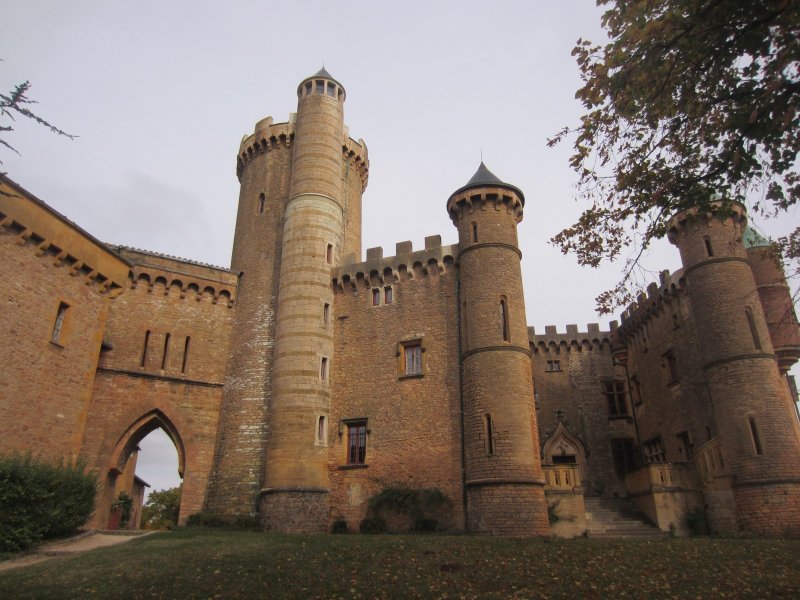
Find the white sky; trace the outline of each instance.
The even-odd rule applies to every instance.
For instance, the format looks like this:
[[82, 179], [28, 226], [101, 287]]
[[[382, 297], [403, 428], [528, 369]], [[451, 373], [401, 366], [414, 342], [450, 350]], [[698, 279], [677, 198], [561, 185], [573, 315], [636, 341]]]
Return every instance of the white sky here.
[[[370, 2], [274, 1], [107, 1], [9, 0], [0, 22], [0, 89], [5, 93], [17, 83], [30, 79], [36, 113], [79, 138], [71, 142], [21, 120], [12, 134], [4, 136], [22, 155], [0, 150], [1, 169], [13, 179], [100, 239], [228, 267], [238, 199], [235, 165], [239, 141], [265, 115], [284, 122], [296, 108], [296, 86], [324, 65], [346, 88], [345, 121], [352, 137], [366, 140], [372, 167], [363, 205], [363, 247], [384, 246], [384, 256], [393, 256], [395, 242], [410, 240], [421, 249], [426, 235], [440, 234], [445, 245], [458, 240], [444, 207], [449, 195], [471, 178], [481, 158], [498, 177], [521, 188], [526, 196], [525, 217], [519, 229], [528, 322], [542, 332], [545, 325], [600, 323], [606, 330], [609, 318], [597, 319], [594, 298], [617, 279], [620, 266], [584, 269], [547, 242], [550, 237], [573, 222], [583, 207], [574, 200], [575, 174], [568, 168], [569, 144], [548, 150], [545, 140], [563, 126], [575, 124], [581, 111], [574, 94], [581, 81], [570, 51], [579, 37], [602, 41], [598, 10], [590, 0]], [[161, 466], [168, 438], [150, 448], [153, 434], [143, 444], [138, 474], [159, 490], [177, 483], [148, 465], [151, 457]], [[653, 272], [680, 267], [678, 252], [663, 241], [644, 262]], [[767, 235], [786, 233], [797, 222], [797, 211], [777, 221], [757, 223]], [[176, 472], [177, 460], [166, 470]]]

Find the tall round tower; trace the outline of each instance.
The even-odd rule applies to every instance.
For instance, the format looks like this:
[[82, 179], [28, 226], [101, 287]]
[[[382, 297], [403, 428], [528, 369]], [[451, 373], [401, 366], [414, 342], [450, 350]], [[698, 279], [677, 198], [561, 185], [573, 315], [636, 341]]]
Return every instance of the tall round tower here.
[[342, 248], [346, 215], [343, 194], [346, 162], [343, 158], [344, 123], [343, 118], [344, 88], [323, 69], [299, 85], [289, 195], [284, 211], [275, 339], [275, 353], [264, 487], [261, 503], [261, 523], [268, 529], [298, 532], [327, 531], [329, 483], [326, 446], [331, 393], [330, 378], [333, 355], [333, 330], [330, 316], [333, 299], [330, 272]]
[[800, 530], [800, 445], [792, 419], [796, 418], [787, 401], [764, 314], [749, 261], [742, 240], [747, 218], [744, 207], [736, 203], [718, 203], [703, 211], [696, 209], [685, 210], [674, 216], [668, 226], [668, 238], [680, 251], [699, 345], [698, 349], [715, 414], [726, 467], [734, 474], [732, 482], [738, 524], [741, 529], [771, 535]]
[[475, 175], [448, 199], [447, 209], [459, 233], [459, 294], [462, 344], [461, 348], [468, 527], [470, 531], [495, 535], [545, 535], [549, 530], [534, 403], [531, 364], [517, 236], [517, 225], [523, 217], [524, 196], [519, 189], [500, 180], [482, 162]]

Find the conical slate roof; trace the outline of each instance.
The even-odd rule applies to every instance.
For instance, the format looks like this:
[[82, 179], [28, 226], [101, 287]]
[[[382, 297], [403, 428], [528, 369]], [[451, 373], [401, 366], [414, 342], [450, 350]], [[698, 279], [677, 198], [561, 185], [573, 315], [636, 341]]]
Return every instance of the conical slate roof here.
[[344, 86], [329, 73], [324, 66], [317, 72], [313, 75], [306, 78], [300, 83], [305, 83], [307, 80], [323, 78], [332, 81], [338, 85], [343, 88]]
[[769, 246], [773, 243], [769, 239], [757, 232], [754, 228], [747, 226], [743, 234], [743, 243], [745, 248], [747, 249], [755, 247], [762, 247]]
[[524, 195], [520, 189], [512, 185], [502, 181], [487, 168], [482, 160], [475, 173], [465, 185], [454, 192], [452, 196], [459, 194], [467, 190], [483, 187], [499, 187], [508, 189], [515, 192], [519, 197], [524, 207], [525, 200]]

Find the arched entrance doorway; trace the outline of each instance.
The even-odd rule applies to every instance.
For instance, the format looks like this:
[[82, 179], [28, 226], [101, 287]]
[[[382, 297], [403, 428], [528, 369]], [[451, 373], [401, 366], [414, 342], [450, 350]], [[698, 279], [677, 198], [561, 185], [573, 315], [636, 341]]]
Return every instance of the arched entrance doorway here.
[[[98, 525], [104, 527], [117, 528], [120, 512], [112, 510], [113, 503], [123, 491], [133, 499], [133, 508], [129, 526], [136, 528], [139, 524], [140, 512], [144, 494], [143, 481], [136, 476], [137, 461], [140, 443], [153, 432], [160, 429], [173, 444], [177, 455], [177, 468], [179, 477], [183, 479], [186, 462], [185, 446], [181, 436], [173, 422], [162, 411], [155, 409], [141, 416], [129, 426], [117, 441], [109, 459], [106, 480], [98, 502]], [[103, 517], [100, 507], [107, 507], [108, 518]]]

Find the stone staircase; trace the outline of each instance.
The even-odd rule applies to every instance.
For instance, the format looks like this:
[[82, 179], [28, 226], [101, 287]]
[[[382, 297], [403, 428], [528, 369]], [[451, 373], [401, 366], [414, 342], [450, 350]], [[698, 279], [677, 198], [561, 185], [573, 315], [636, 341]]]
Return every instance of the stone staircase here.
[[602, 538], [660, 538], [669, 537], [668, 533], [660, 530], [644, 517], [634, 511], [626, 499], [616, 498], [585, 497], [586, 527], [589, 537]]

